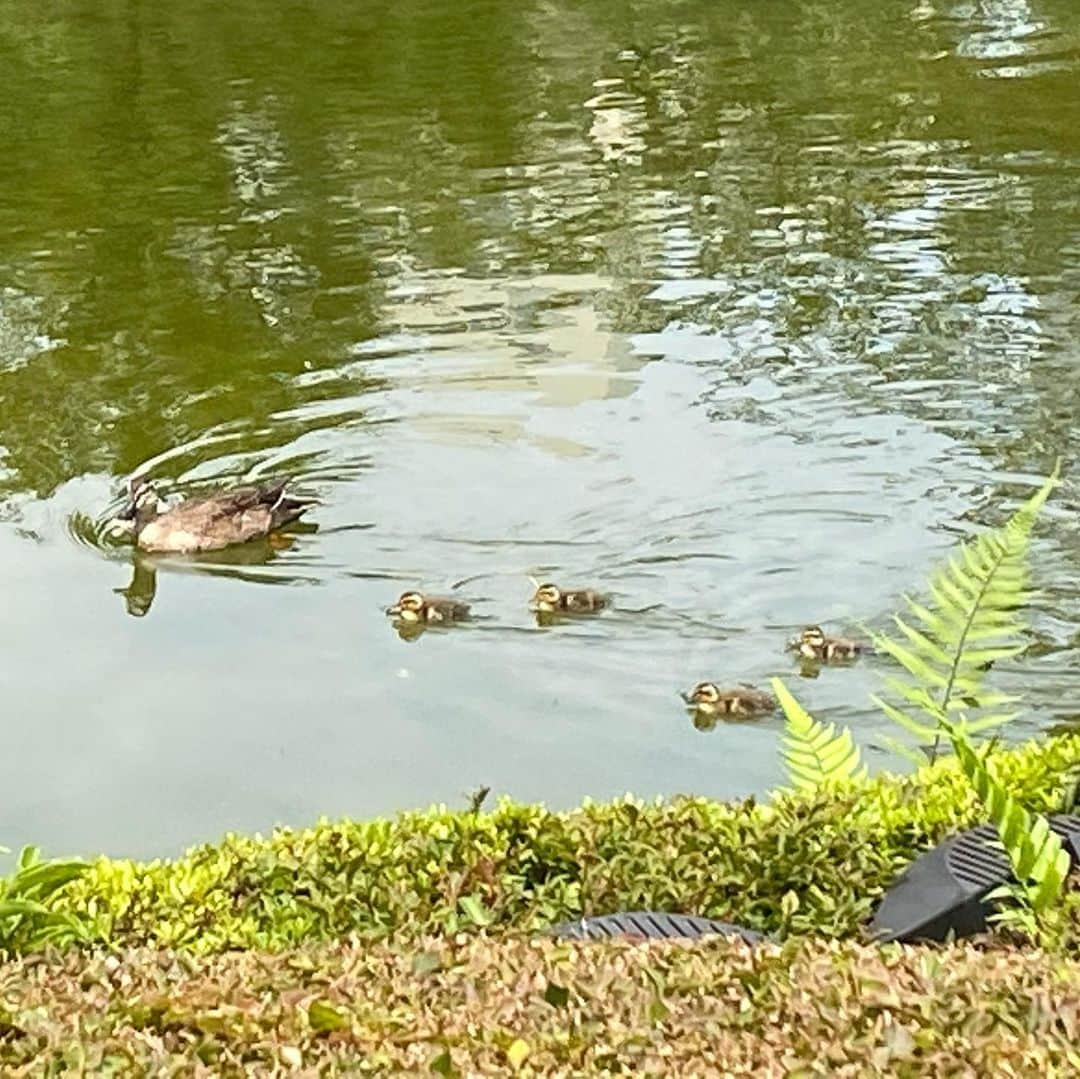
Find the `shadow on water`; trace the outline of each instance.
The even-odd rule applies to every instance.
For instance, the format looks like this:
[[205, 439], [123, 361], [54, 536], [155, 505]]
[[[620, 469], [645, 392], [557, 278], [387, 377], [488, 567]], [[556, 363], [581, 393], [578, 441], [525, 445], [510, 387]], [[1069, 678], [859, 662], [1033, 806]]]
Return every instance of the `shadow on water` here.
[[295, 572], [256, 572], [261, 568], [270, 566], [296, 544], [298, 535], [317, 533], [319, 526], [298, 524], [285, 531], [221, 551], [182, 556], [150, 554], [135, 550], [132, 556], [132, 578], [126, 587], [113, 589], [115, 593], [123, 596], [127, 613], [138, 618], [148, 613], [156, 595], [158, 572], [197, 573], [230, 578], [258, 584], [287, 585], [316, 583], [316, 578]]

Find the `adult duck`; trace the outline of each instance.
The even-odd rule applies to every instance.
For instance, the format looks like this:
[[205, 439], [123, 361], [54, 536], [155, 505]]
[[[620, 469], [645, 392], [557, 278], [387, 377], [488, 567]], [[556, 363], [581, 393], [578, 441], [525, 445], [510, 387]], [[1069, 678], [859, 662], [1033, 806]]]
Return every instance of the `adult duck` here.
[[139, 475], [129, 480], [129, 501], [114, 520], [114, 525], [131, 536], [140, 549], [151, 552], [186, 554], [218, 550], [265, 536], [296, 520], [312, 505], [313, 501], [289, 497], [285, 494], [286, 481], [233, 488], [203, 497], [188, 499], [172, 507], [164, 506], [151, 482]]

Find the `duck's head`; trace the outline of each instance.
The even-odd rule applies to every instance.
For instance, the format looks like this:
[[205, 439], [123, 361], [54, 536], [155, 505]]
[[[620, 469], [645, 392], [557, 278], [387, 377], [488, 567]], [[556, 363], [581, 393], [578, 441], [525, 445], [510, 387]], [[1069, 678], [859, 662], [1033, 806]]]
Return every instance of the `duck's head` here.
[[821, 627], [817, 625], [811, 625], [804, 628], [801, 632], [798, 639], [798, 643], [806, 646], [812, 649], [818, 649], [824, 646], [826, 639], [825, 635]]
[[416, 622], [421, 620], [425, 602], [424, 596], [416, 591], [407, 591], [400, 596], [397, 603], [387, 609], [386, 613], [409, 622]]
[[160, 509], [160, 502], [158, 494], [152, 483], [144, 476], [131, 476], [128, 482], [128, 498], [126, 503], [109, 524], [110, 530], [121, 534], [136, 535], [146, 523], [157, 515]]
[[701, 682], [696, 685], [688, 692], [679, 694], [686, 704], [693, 707], [703, 708], [715, 707], [721, 699], [720, 689], [712, 682]]
[[549, 583], [541, 583], [534, 578], [530, 578], [535, 587], [534, 594], [530, 602], [530, 608], [536, 612], [549, 613], [559, 610], [561, 606], [562, 594], [560, 590], [556, 585]]

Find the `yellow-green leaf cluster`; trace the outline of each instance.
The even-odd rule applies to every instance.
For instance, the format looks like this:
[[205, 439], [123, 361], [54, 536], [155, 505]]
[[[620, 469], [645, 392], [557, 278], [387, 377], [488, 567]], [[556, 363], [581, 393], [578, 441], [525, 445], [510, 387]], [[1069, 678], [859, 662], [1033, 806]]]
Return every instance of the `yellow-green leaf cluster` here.
[[[766, 804], [690, 798], [648, 802], [626, 799], [561, 812], [503, 801], [490, 812], [431, 810], [406, 813], [391, 820], [321, 822], [306, 830], [281, 829], [266, 837], [233, 835], [172, 861], [137, 862], [104, 858], [49, 900], [50, 910], [85, 921], [88, 941], [110, 947], [146, 945], [209, 953], [236, 948], [280, 950], [355, 934], [371, 939], [511, 930], [538, 931], [563, 920], [623, 909], [656, 909], [715, 916], [779, 935], [857, 934], [878, 898], [906, 864], [945, 835], [986, 819], [970, 785], [952, 757], [907, 777], [881, 775], [861, 783], [785, 793]], [[1080, 733], [994, 753], [995, 776], [1031, 811], [1054, 811], [1062, 799], [1062, 775], [1080, 759]]]

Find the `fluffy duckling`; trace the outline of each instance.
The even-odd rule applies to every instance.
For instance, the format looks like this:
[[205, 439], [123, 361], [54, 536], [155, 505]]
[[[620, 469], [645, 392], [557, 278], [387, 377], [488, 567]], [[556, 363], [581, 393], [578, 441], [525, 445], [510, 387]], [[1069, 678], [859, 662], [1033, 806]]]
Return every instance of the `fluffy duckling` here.
[[732, 688], [721, 688], [711, 682], [701, 682], [688, 692], [679, 694], [689, 707], [706, 716], [730, 715], [735, 716], [748, 716], [761, 714], [773, 711], [777, 705], [776, 699], [771, 695], [750, 685], [742, 684]]
[[826, 635], [820, 626], [812, 625], [804, 628], [798, 637], [789, 643], [789, 649], [796, 651], [802, 659], [829, 662], [851, 660], [869, 650], [866, 645], [852, 639]]
[[469, 605], [456, 599], [427, 596], [417, 591], [407, 591], [400, 596], [397, 603], [387, 609], [386, 613], [408, 623], [433, 624], [442, 624], [466, 620], [469, 616], [470, 609]]
[[609, 603], [608, 597], [599, 591], [589, 588], [563, 589], [551, 583], [542, 583], [533, 578], [530, 578], [536, 589], [529, 605], [531, 610], [540, 614], [570, 614], [593, 613], [603, 610]]
[[230, 489], [206, 497], [189, 499], [171, 508], [163, 506], [152, 484], [144, 477], [133, 477], [129, 482], [129, 501], [112, 523], [115, 528], [132, 536], [138, 548], [151, 552], [189, 554], [218, 550], [262, 537], [298, 519], [314, 503], [285, 496], [286, 481]]

